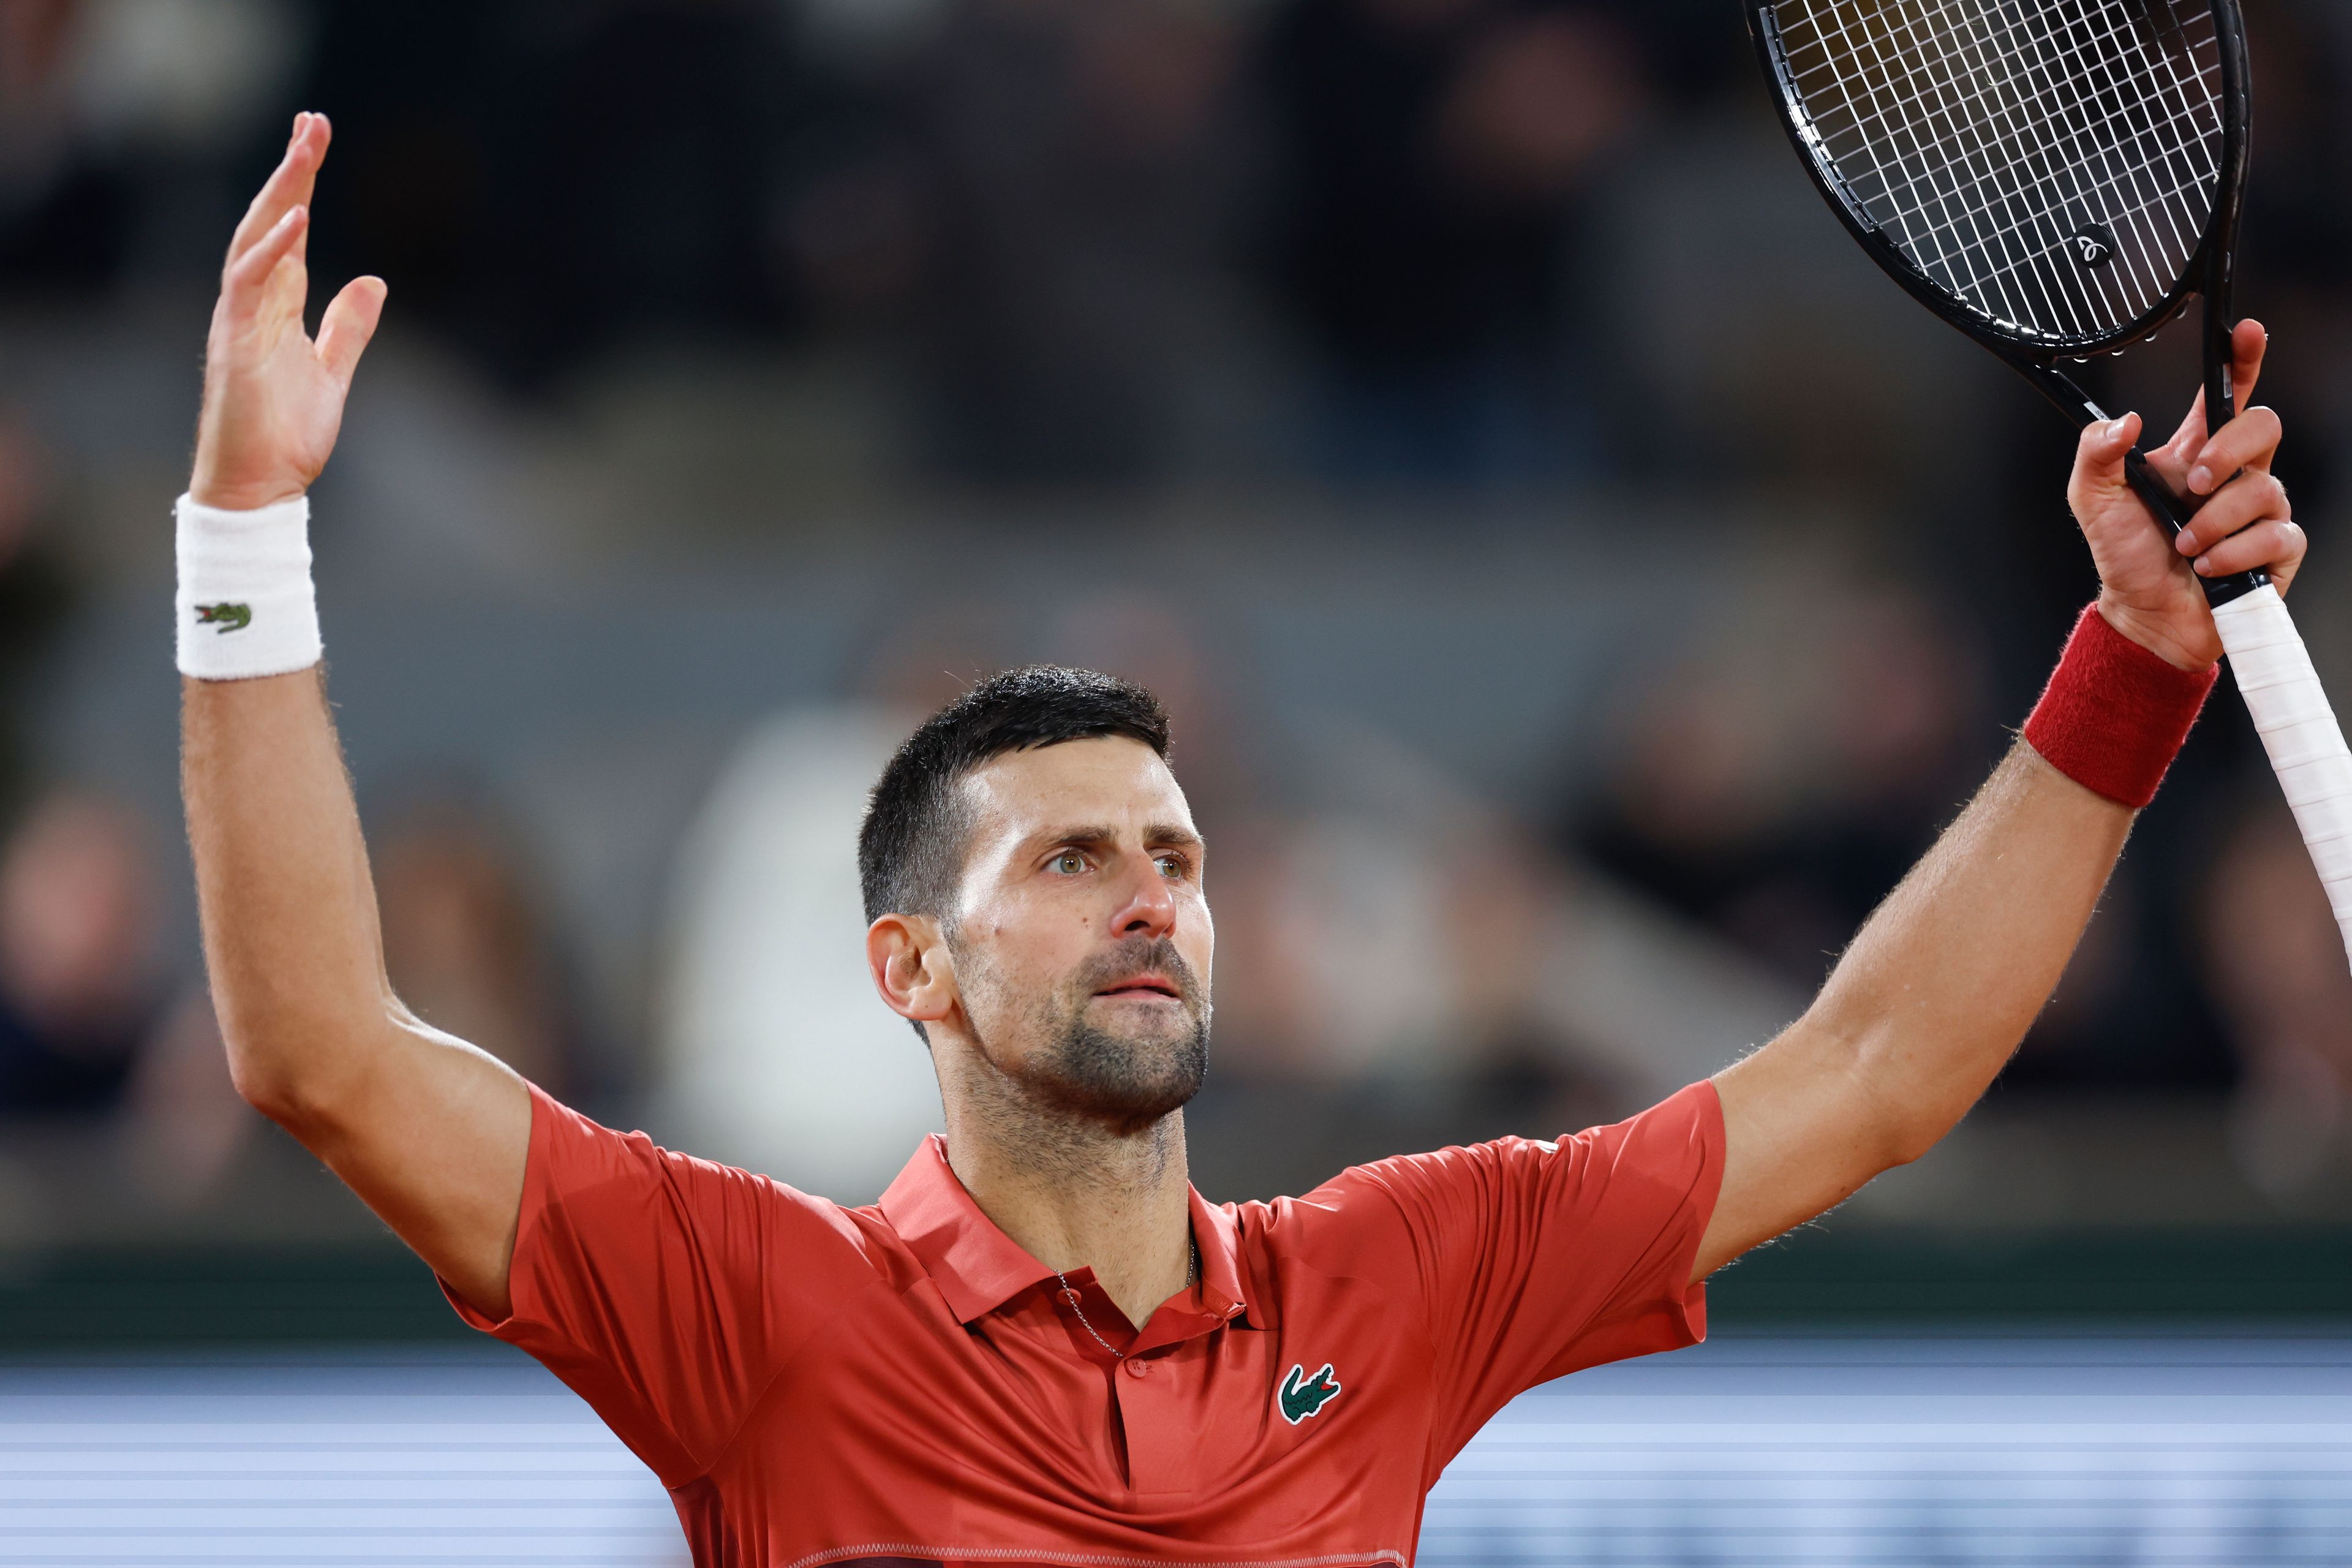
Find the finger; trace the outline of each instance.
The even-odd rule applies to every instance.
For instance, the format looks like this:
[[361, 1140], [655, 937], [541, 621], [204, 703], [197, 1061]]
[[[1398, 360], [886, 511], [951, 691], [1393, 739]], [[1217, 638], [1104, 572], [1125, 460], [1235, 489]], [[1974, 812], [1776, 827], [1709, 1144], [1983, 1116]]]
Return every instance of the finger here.
[[2075, 470], [2076, 482], [2091, 489], [2120, 488], [2127, 484], [2126, 458], [2140, 431], [2142, 423], [2137, 413], [2127, 413], [2116, 419], [2094, 423], [2084, 427], [2080, 438]]
[[299, 205], [283, 214], [278, 223], [230, 266], [224, 283], [223, 302], [232, 321], [243, 322], [259, 313], [265, 300], [268, 285], [278, 263], [290, 254], [307, 225], [308, 208]]
[[2069, 504], [2078, 519], [2088, 519], [2103, 512], [2128, 491], [2127, 458], [2142, 427], [2138, 416], [2127, 413], [2119, 418], [2091, 423], [2083, 429], [2067, 491]]
[[2149, 455], [2151, 459], [2163, 458], [2171, 466], [2167, 479], [2177, 485], [2181, 472], [2188, 465], [2193, 454], [2206, 443], [2210, 436], [2205, 412], [2205, 398], [2201, 388], [2196, 395], [2188, 414], [2164, 446]]
[[[2267, 350], [2267, 331], [2260, 322], [2251, 319], [2241, 321], [2231, 331], [2231, 394], [2235, 406], [2231, 416], [2252, 406], [2251, 401]], [[2185, 466], [2213, 435], [2206, 416], [2206, 399], [2200, 387], [2187, 416], [2163, 449]], [[2223, 476], [2231, 470], [2221, 469]]]
[[[331, 126], [325, 114], [310, 111], [310, 116], [309, 140], [311, 151], [295, 194], [298, 203], [308, 211], [314, 204], [316, 181], [331, 142], [332, 135]], [[296, 241], [294, 253], [298, 258], [306, 259], [310, 227], [307, 216], [303, 227]]]
[[283, 156], [248, 206], [231, 239], [226, 265], [232, 266], [272, 230], [291, 206], [299, 204], [293, 193], [306, 180], [306, 167], [314, 168], [312, 118], [307, 111], [297, 116]]
[[2300, 526], [2288, 519], [2268, 518], [2229, 537], [2198, 557], [2193, 567], [2201, 577], [2225, 576], [2257, 568], [2265, 568], [2280, 575], [2291, 577], [2299, 567], [2308, 543]]
[[387, 294], [386, 285], [379, 279], [370, 276], [352, 279], [337, 295], [323, 314], [316, 349], [320, 363], [340, 385], [347, 389], [359, 361], [377, 327]]
[[2247, 472], [2228, 484], [2200, 509], [2175, 538], [2176, 548], [2182, 553], [2194, 555], [2263, 519], [2287, 520], [2293, 513], [2283, 484], [2269, 473]]
[[283, 323], [300, 336], [308, 298], [308, 270], [303, 257], [308, 209], [299, 209], [306, 215], [286, 254], [268, 273], [257, 310], [261, 321]]
[[2267, 331], [2261, 322], [2247, 318], [2239, 321], [2231, 331], [2232, 364], [2231, 368], [2232, 394], [2239, 412], [2250, 408], [2267, 349]]
[[2249, 408], [2223, 426], [2198, 452], [2185, 479], [2189, 491], [2198, 495], [2208, 494], [2242, 469], [2268, 470], [2283, 436], [2283, 426], [2274, 410], [2259, 406]]
[[274, 229], [287, 212], [296, 205], [307, 205], [311, 198], [318, 168], [331, 134], [325, 117], [306, 111], [298, 115], [283, 157], [253, 200], [232, 237], [226, 262], [231, 267]]

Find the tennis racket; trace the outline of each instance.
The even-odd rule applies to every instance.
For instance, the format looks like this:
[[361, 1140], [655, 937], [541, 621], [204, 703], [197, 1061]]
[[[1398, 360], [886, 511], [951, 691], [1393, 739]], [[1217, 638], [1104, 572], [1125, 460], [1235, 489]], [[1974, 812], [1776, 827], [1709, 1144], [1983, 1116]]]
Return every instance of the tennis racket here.
[[[1868, 255], [1921, 303], [2000, 356], [2083, 426], [2108, 417], [2059, 367], [2149, 338], [2200, 292], [2205, 400], [2211, 428], [2232, 414], [2231, 292], [2249, 135], [2250, 77], [2237, 0], [1750, 0], [1749, 26], [1791, 142], [1822, 196]], [[2319, 873], [2352, 957], [2352, 756], [2286, 607], [2263, 572], [2203, 581], [2232, 670]], [[2126, 460], [2133, 488], [2177, 532], [2200, 503], [2175, 496], [2137, 449]]]

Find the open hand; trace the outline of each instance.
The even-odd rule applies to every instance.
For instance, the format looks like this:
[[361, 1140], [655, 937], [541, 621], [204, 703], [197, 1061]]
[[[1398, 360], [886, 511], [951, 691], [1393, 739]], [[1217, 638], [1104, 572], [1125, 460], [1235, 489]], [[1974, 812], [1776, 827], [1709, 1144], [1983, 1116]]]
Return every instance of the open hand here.
[[2173, 491], [2200, 507], [2188, 528], [2175, 537], [2129, 487], [2123, 458], [2140, 433], [2140, 417], [2133, 413], [2084, 431], [2067, 497], [2093, 553], [2101, 580], [2100, 611], [2115, 628], [2182, 668], [2202, 669], [2223, 652], [2200, 580], [2264, 567], [2284, 595], [2306, 553], [2306, 540], [2271, 468], [2282, 436], [2281, 422], [2271, 409], [2249, 405], [2268, 342], [2260, 323], [2243, 320], [2232, 333], [2232, 383], [2240, 411], [2209, 438], [2202, 392], [2171, 440], [2147, 455], [2148, 465]]
[[308, 289], [306, 248], [310, 195], [331, 134], [324, 115], [298, 114], [285, 155], [255, 198], [232, 238], [207, 343], [205, 385], [190, 494], [201, 503], [230, 510], [249, 510], [302, 494], [320, 472], [334, 447], [352, 373], [380, 319], [387, 288], [380, 279], [363, 276], [347, 284], [326, 309], [315, 343], [303, 329]]

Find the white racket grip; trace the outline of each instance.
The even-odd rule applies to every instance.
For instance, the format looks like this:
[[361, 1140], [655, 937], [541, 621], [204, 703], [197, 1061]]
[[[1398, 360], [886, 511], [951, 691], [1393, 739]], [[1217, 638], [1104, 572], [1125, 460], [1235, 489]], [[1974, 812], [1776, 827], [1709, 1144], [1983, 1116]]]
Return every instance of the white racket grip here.
[[2352, 755], [2300, 636], [2275, 587], [2268, 584], [2213, 609], [2213, 615], [2236, 681], [2320, 877], [2352, 962]]

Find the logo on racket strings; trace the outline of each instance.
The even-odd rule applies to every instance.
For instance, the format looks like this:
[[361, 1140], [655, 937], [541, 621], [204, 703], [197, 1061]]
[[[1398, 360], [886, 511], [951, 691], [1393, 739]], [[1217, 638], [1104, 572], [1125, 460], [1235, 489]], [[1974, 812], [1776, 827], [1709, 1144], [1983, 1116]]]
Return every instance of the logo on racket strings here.
[[2090, 223], [2076, 230], [2067, 237], [2066, 245], [2077, 262], [2085, 268], [2095, 268], [2107, 264], [2115, 256], [2116, 243], [2112, 233], [2101, 224]]

